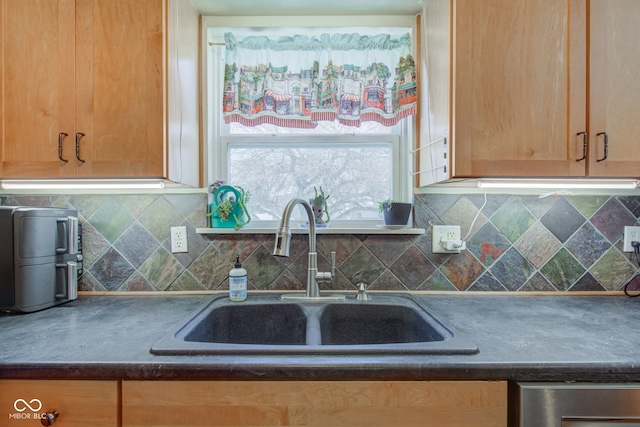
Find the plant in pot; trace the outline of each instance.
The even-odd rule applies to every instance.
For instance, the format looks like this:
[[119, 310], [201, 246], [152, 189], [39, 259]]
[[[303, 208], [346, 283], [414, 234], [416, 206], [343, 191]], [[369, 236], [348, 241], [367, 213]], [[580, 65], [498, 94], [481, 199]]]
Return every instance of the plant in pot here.
[[390, 199], [388, 199], [379, 203], [379, 210], [383, 213], [385, 225], [390, 226], [407, 226], [413, 203], [401, 202]]
[[242, 227], [250, 222], [251, 218], [246, 207], [250, 196], [249, 192], [238, 186], [235, 187], [227, 185], [217, 185], [212, 187], [214, 193], [213, 202], [210, 206], [210, 212], [206, 214], [210, 219], [212, 228], [233, 228], [237, 231]]

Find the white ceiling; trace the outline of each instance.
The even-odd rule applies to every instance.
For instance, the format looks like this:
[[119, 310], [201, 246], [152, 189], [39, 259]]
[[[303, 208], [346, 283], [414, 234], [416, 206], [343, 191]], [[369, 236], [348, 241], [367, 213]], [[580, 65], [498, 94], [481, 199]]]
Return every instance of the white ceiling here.
[[201, 15], [224, 16], [266, 16], [347, 15], [417, 15], [422, 8], [422, 0], [298, 0], [191, 0], [194, 7]]

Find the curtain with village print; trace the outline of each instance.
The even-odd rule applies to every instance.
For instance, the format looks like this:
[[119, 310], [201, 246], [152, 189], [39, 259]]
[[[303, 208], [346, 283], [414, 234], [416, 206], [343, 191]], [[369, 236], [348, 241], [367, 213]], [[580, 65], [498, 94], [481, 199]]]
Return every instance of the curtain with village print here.
[[264, 36], [251, 36], [239, 41], [232, 33], [225, 33], [226, 49], [223, 106], [223, 116], [226, 123], [237, 122], [247, 126], [255, 126], [266, 123], [288, 128], [314, 128], [319, 120], [337, 121], [350, 126], [359, 126], [361, 122], [374, 121], [390, 127], [416, 111], [417, 87], [415, 63], [411, 53], [410, 34], [394, 38], [389, 35], [363, 36], [356, 34], [323, 34], [318, 38], [301, 35], [274, 40]]

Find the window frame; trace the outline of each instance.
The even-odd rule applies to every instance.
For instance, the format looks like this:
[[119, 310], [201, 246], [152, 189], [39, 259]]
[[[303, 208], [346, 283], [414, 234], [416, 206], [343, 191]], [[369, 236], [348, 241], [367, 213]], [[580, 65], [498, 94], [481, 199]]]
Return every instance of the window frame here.
[[[343, 141], [357, 143], [384, 141], [392, 140], [392, 188], [390, 197], [395, 200], [412, 201], [413, 179], [411, 171], [412, 150], [415, 130], [415, 115], [399, 122], [390, 134], [327, 134], [247, 135], [229, 134], [223, 121], [220, 102], [214, 102], [222, 97], [224, 62], [223, 56], [224, 44], [211, 39], [209, 29], [220, 32], [220, 28], [273, 27], [288, 27], [292, 21], [292, 17], [235, 17], [225, 20], [215, 17], [203, 17], [203, 77], [202, 82], [203, 104], [203, 155], [207, 160], [205, 165], [208, 184], [221, 180], [226, 180], [228, 175], [228, 156], [229, 144], [247, 142], [254, 142], [271, 138], [266, 144], [279, 144], [295, 140], [301, 142], [317, 143], [319, 139], [332, 143]], [[389, 17], [362, 17], [359, 27], [381, 27], [381, 32], [386, 27], [404, 27], [411, 30], [415, 23], [413, 17], [401, 16]], [[298, 17], [296, 28], [324, 26], [357, 28], [352, 25], [352, 17], [307, 17]], [[332, 225], [341, 228], [375, 228], [381, 221], [332, 220]], [[271, 227], [273, 221], [252, 220], [246, 228], [260, 228]], [[306, 21], [311, 25], [304, 25]], [[217, 88], [213, 85], [217, 81]], [[329, 136], [332, 140], [326, 141]]]

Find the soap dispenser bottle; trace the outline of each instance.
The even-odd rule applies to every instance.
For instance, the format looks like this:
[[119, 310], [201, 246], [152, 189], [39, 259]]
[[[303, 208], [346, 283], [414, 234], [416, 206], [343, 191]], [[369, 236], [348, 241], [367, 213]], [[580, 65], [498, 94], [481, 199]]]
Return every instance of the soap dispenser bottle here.
[[247, 298], [247, 273], [246, 269], [242, 268], [241, 264], [239, 261], [239, 255], [237, 255], [235, 264], [233, 269], [230, 270], [229, 275], [229, 296], [230, 300], [238, 302], [243, 301]]

